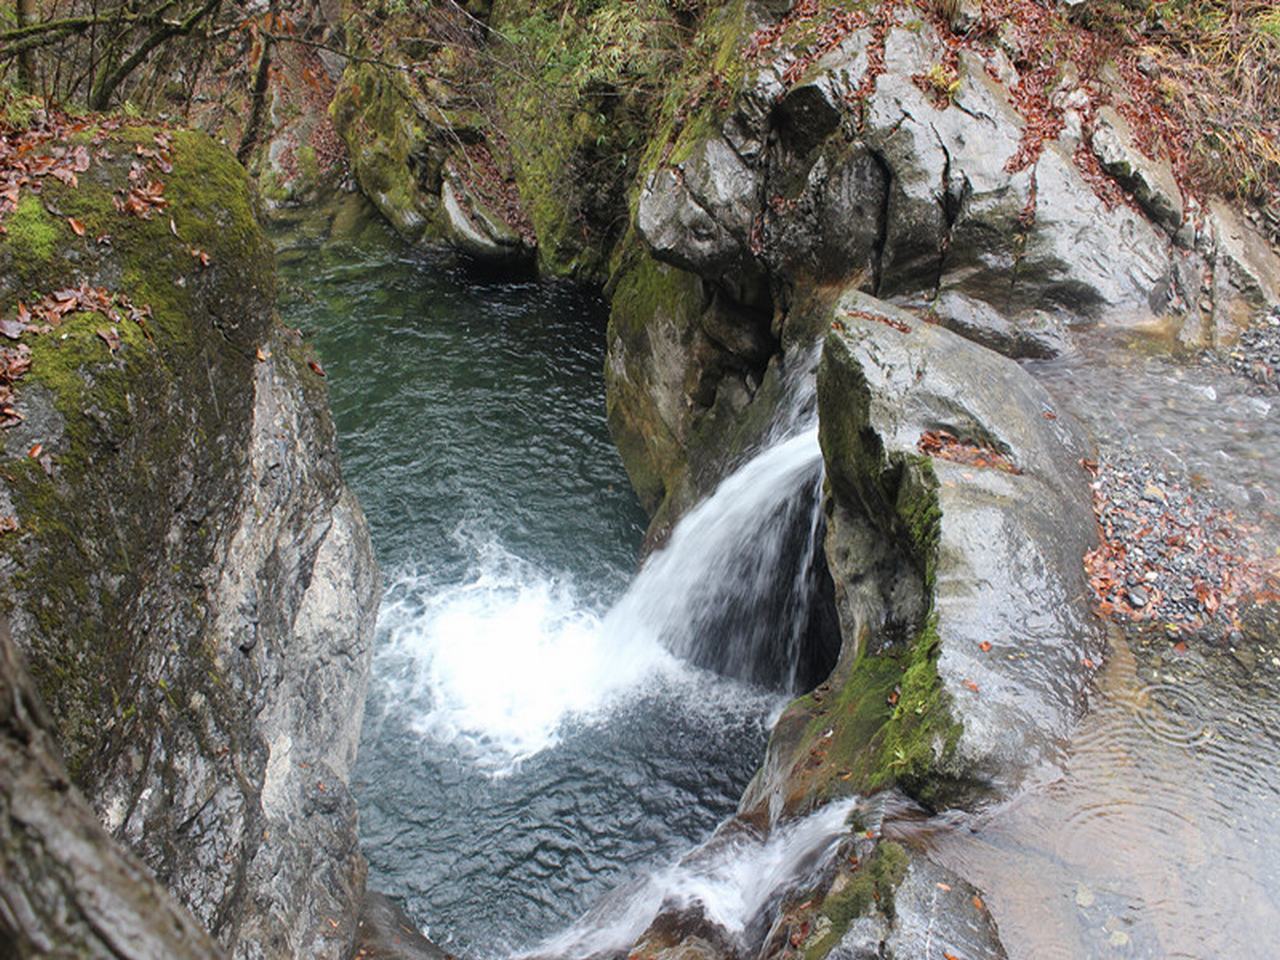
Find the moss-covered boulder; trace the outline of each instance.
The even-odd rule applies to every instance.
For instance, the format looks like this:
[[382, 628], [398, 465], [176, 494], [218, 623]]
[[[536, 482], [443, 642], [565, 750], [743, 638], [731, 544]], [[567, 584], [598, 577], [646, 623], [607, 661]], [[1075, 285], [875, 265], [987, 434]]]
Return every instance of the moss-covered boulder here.
[[829, 680], [788, 708], [775, 729], [764, 768], [744, 797], [743, 808], [785, 817], [844, 794], [866, 793], [896, 784], [931, 808], [1009, 796], [1034, 768], [1052, 760], [1079, 715], [1092, 664], [1100, 660], [1101, 635], [1087, 602], [1082, 556], [1096, 544], [1082, 440], [1066, 416], [1058, 416], [1044, 390], [1015, 363], [854, 290], [836, 300], [819, 376], [820, 433], [829, 484], [827, 557], [833, 578], [843, 641], [839, 663]]
[[5, 609], [49, 711], [72, 777], [115, 836], [128, 844], [224, 945], [245, 957], [341, 956], [350, 942], [364, 876], [347, 779], [358, 737], [378, 587], [368, 534], [358, 506], [341, 481], [323, 383], [299, 338], [275, 321], [272, 252], [260, 230], [246, 173], [229, 153], [201, 134], [100, 118], [75, 122], [51, 115], [45, 128], [1, 133], [33, 162], [0, 244], [0, 301], [10, 402], [0, 436], [0, 511], [9, 530], [0, 540]]
[[347, 145], [352, 170], [361, 189], [403, 238], [412, 243], [448, 243], [479, 260], [507, 265], [523, 263], [532, 256], [532, 243], [521, 231], [520, 219], [502, 211], [485, 197], [480, 182], [492, 172], [476, 168], [476, 157], [469, 156], [461, 137], [468, 133], [454, 128], [451, 119], [439, 109], [421, 108], [411, 84], [401, 73], [365, 63], [354, 63], [345, 71], [330, 108], [337, 129]]

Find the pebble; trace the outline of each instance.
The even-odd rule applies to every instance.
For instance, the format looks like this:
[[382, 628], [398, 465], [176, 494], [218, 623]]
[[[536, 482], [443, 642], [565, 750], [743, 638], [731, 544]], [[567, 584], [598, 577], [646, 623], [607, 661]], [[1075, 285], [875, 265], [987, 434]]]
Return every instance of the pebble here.
[[1227, 353], [1207, 351], [1203, 356], [1206, 361], [1215, 365], [1223, 366], [1263, 387], [1280, 392], [1280, 308], [1276, 308], [1254, 320], [1253, 324], [1242, 333], [1234, 346]]

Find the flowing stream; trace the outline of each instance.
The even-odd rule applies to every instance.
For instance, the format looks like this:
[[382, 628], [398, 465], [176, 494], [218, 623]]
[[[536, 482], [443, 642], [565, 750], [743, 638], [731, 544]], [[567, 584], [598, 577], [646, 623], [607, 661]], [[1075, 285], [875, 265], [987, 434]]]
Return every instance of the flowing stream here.
[[[644, 521], [603, 423], [603, 305], [583, 292], [555, 284], [487, 281], [403, 250], [355, 197], [275, 226], [285, 293], [281, 314], [315, 341], [326, 366], [346, 476], [366, 508], [388, 589], [380, 615], [373, 679], [355, 785], [372, 885], [400, 899], [422, 928], [454, 952], [483, 960], [518, 953], [575, 956], [631, 944], [661, 903], [694, 903], [735, 935], [827, 852], [844, 827], [846, 808], [836, 804], [765, 839], [743, 828], [720, 829], [754, 770], [787, 688], [803, 686], [794, 655], [811, 623], [820, 469], [810, 393], [800, 386], [766, 446], [688, 516], [637, 576], [635, 563]], [[1269, 956], [1280, 915], [1280, 636], [1273, 626], [1237, 645], [1176, 647], [1115, 636], [1086, 717], [1056, 772], [1013, 802], [981, 815], [885, 828], [983, 888], [1012, 958]], [[1134, 365], [1115, 363], [1099, 353], [1029, 366], [1110, 450], [1151, 457], [1198, 478], [1273, 531], [1280, 488], [1280, 405], [1230, 380], [1117, 350]], [[813, 358], [795, 361], [796, 384], [804, 383]]]

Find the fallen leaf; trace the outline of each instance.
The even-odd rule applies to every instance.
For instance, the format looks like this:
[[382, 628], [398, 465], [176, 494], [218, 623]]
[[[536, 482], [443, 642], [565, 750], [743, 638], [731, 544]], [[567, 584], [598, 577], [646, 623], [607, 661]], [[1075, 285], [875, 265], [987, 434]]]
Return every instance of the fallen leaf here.
[[112, 353], [116, 352], [121, 345], [121, 339], [116, 328], [102, 328], [96, 329], [96, 334], [104, 341]]
[[937, 882], [936, 884], [937, 888], [942, 890], [945, 892], [950, 892], [952, 889], [951, 885], [944, 882]]
[[0, 321], [0, 334], [12, 340], [18, 340], [26, 329], [26, 324], [19, 320], [4, 319]]
[[180, 236], [174, 218], [171, 216], [169, 219], [169, 226], [172, 234], [180, 239]]
[[43, 444], [38, 442], [29, 449], [27, 455], [30, 459], [34, 459], [38, 460], [43, 450]]
[[311, 370], [319, 376], [324, 377], [326, 376], [325, 372], [319, 363], [314, 360], [312, 360], [307, 363]]
[[256, 351], [256, 358], [258, 362], [264, 362], [268, 359], [267, 355], [261, 347], [258, 347]]
[[981, 911], [985, 910], [985, 905], [982, 899], [975, 894], [972, 898], [972, 902], [976, 910]]
[[20, 528], [16, 517], [5, 515], [0, 515], [0, 534], [17, 531]]
[[1094, 669], [1095, 665], [1094, 661], [1088, 657], [1083, 657], [1082, 660], [1082, 665], [1089, 669]]
[[1173, 645], [1174, 652], [1181, 654], [1185, 654], [1188, 648], [1185, 641], [1179, 641]]
[[73, 217], [68, 217], [67, 221], [74, 233], [78, 236], [85, 236], [85, 226], [79, 221]]
[[976, 693], [979, 691], [979, 687], [977, 683], [971, 680], [967, 679], [963, 681], [965, 686], [971, 691]]
[[988, 641], [984, 641], [979, 644], [979, 650], [985, 653], [990, 651], [993, 645]]

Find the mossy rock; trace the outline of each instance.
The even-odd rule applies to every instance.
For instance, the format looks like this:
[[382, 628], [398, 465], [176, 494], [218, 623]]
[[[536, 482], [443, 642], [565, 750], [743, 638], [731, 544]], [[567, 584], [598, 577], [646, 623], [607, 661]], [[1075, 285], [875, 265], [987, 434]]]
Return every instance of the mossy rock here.
[[[136, 638], [154, 615], [147, 594], [159, 577], [200, 595], [197, 579], [220, 532], [205, 522], [240, 493], [233, 478], [242, 465], [252, 402], [254, 353], [271, 332], [274, 279], [271, 251], [260, 231], [246, 173], [229, 153], [202, 134], [128, 124], [101, 140], [102, 152], [74, 187], [46, 178], [39, 199], [24, 194], [17, 208], [19, 229], [0, 237], [0, 313], [10, 317], [19, 299], [33, 305], [45, 294], [86, 282], [147, 313], [134, 321], [122, 306], [112, 318], [97, 312], [72, 312], [49, 332], [23, 334], [31, 352], [31, 368], [16, 389], [24, 421], [6, 432], [0, 478], [21, 530], [0, 540], [9, 586], [5, 600], [31, 661], [33, 677], [57, 721], [68, 766], [89, 793], [96, 773], [109, 764], [137, 724], [155, 723], [186, 696], [187, 673], [205, 671], [203, 656], [175, 658], [172, 673], [157, 674]], [[172, 174], [152, 170], [165, 184], [166, 205], [144, 219], [117, 209], [116, 199], [127, 193], [134, 147], [155, 148], [157, 135], [171, 139]], [[177, 623], [198, 623], [204, 612], [181, 604], [167, 613]], [[26, 453], [39, 443], [43, 464]]]

